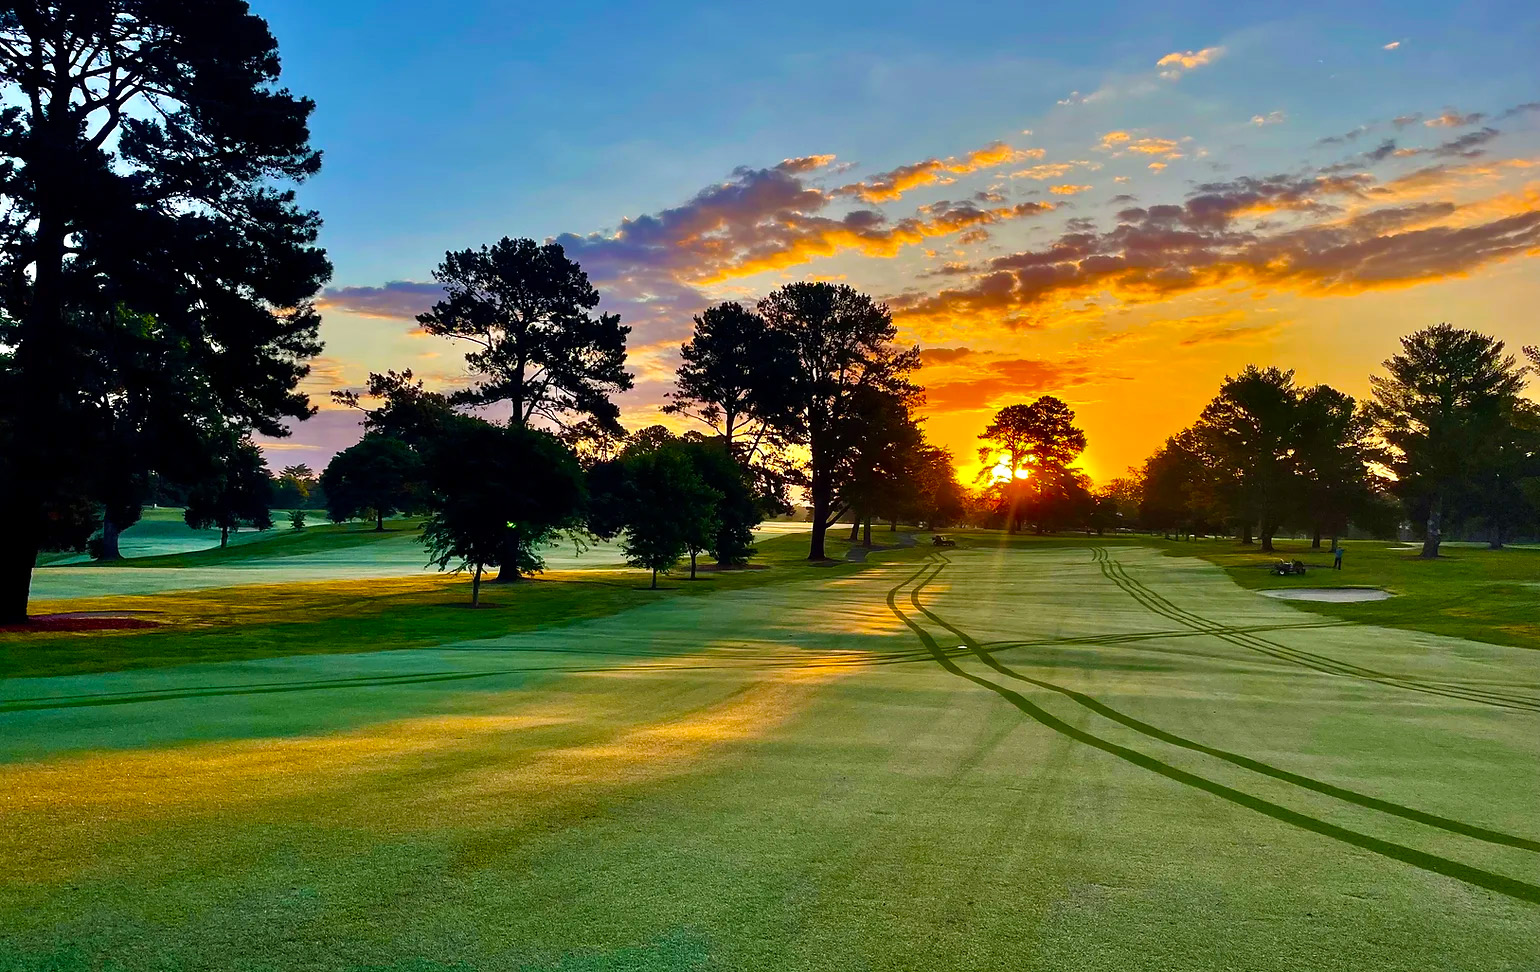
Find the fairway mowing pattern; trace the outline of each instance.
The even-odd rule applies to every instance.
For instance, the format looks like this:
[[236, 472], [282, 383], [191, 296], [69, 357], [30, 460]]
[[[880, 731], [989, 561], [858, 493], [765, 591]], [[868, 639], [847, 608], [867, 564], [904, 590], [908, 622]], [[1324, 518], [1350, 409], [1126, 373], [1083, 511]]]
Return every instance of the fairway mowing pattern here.
[[[1064, 696], [1097, 713], [1155, 739], [1225, 760], [1231, 764], [1362, 806], [1480, 840], [1531, 851], [1540, 851], [1540, 842], [1462, 823], [1305, 778], [1248, 758], [1196, 743], [1126, 716], [1084, 694], [1011, 671], [993, 659], [973, 637], [922, 606], [920, 593], [952, 563], [945, 555], [932, 554], [933, 561], [888, 591], [888, 608], [911, 629], [946, 671], [995, 692], [1039, 723], [1063, 735], [1153, 772], [1281, 821], [1402, 862], [1533, 904], [1540, 904], [1540, 886], [1332, 824], [1178, 768], [1064, 722], [1016, 692], [960, 668], [949, 653], [942, 650], [932, 634], [899, 607], [896, 598], [906, 587], [915, 610], [942, 628], [958, 636], [977, 657], [998, 672]], [[1206, 625], [1204, 631], [1236, 644], [1232, 630], [1177, 608], [1130, 581], [1119, 586], [1164, 616], [1185, 619], [1183, 623]], [[1105, 548], [1092, 548], [1098, 562], [1105, 565], [1109, 559]], [[1294, 654], [1293, 650], [1263, 642], [1283, 653]], [[1406, 688], [1388, 677], [1373, 679]], [[1113, 578], [1104, 565], [1104, 575]]]
[[[1323, 618], [1239, 589], [1215, 566], [1122, 546], [1120, 574], [1139, 579], [1139, 598], [1110, 580], [1086, 543], [1044, 549], [913, 551], [845, 573], [646, 604], [597, 617], [404, 650], [302, 655], [0, 681], [0, 970], [279, 969], [296, 972], [744, 970], [1072, 969], [1076, 972], [1298, 972], [1511, 972], [1528, 967], [1540, 921], [1540, 840], [1529, 825], [1539, 778], [1530, 712], [1310, 667], [1320, 657], [1407, 683], [1524, 696], [1540, 675], [1534, 653]], [[1182, 620], [1152, 610], [1143, 591], [1153, 588]]]
[[1149, 610], [1203, 634], [1211, 635], [1234, 645], [1296, 664], [1325, 674], [1360, 678], [1402, 689], [1508, 708], [1540, 712], [1540, 699], [1524, 695], [1513, 695], [1470, 688], [1453, 687], [1448, 683], [1427, 682], [1346, 663], [1319, 654], [1297, 650], [1210, 620], [1196, 613], [1179, 607], [1131, 577], [1123, 566], [1103, 547], [1092, 547], [1092, 556], [1106, 578]]

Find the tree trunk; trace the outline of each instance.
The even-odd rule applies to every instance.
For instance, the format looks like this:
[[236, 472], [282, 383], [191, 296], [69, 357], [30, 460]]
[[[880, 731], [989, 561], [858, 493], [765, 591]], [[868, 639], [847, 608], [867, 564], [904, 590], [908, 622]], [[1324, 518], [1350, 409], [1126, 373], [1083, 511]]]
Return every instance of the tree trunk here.
[[227, 547], [230, 527], [221, 525], [221, 534], [220, 547], [223, 548]]
[[864, 519], [863, 536], [863, 545], [869, 548], [873, 545], [872, 538], [872, 518], [869, 516]]
[[1254, 542], [1252, 528], [1252, 526], [1249, 522], [1244, 525], [1241, 541], [1242, 544], [1249, 545]]
[[11, 538], [0, 547], [4, 552], [0, 556], [0, 624], [17, 624], [26, 623], [31, 575], [38, 553], [38, 545], [35, 541], [29, 542], [24, 538]]
[[656, 590], [657, 588], [657, 578], [658, 572], [656, 568], [652, 569], [651, 584], [651, 589]]
[[384, 532], [384, 527], [383, 525], [384, 515], [382, 511], [376, 511], [376, 523], [375, 532]]
[[827, 472], [820, 472], [821, 450], [814, 450], [813, 460], [812, 464], [814, 468], [809, 492], [812, 500], [812, 532], [808, 560], [819, 561], [827, 559], [825, 551], [825, 542], [828, 523], [828, 516], [832, 499], [830, 485], [827, 481]]
[[1432, 499], [1426, 524], [1425, 538], [1420, 556], [1425, 559], [1433, 559], [1438, 557], [1441, 538], [1442, 497], [1435, 495]]
[[1496, 550], [1501, 550], [1504, 546], [1504, 534], [1501, 525], [1493, 525], [1491, 529], [1492, 531], [1489, 540], [1489, 549]]
[[690, 553], [690, 580], [696, 580], [697, 551], [692, 550]]
[[102, 532], [99, 561], [121, 560], [119, 541], [121, 531], [110, 516], [104, 516], [102, 527]]
[[477, 563], [474, 570], [473, 579], [472, 607], [479, 607], [479, 592], [482, 580], [482, 564]]
[[895, 518], [889, 520], [890, 526], [890, 532], [896, 532], [897, 519]]
[[[1312, 549], [1318, 549], [1321, 547], [1322, 535], [1322, 530], [1318, 526], [1314, 528], [1312, 540]], [[1333, 550], [1335, 547], [1335, 542], [1333, 545]]]
[[860, 517], [857, 513], [853, 518], [848, 541], [853, 544], [859, 541], [861, 521]]
[[1273, 541], [1274, 532], [1275, 528], [1264, 526], [1261, 531], [1261, 544], [1260, 551], [1266, 553], [1271, 553], [1275, 552]]
[[500, 566], [499, 572], [492, 582], [497, 584], [512, 583], [522, 580], [522, 576], [519, 572], [517, 566], [521, 557], [521, 536], [517, 530], [509, 530], [500, 546], [498, 562]]

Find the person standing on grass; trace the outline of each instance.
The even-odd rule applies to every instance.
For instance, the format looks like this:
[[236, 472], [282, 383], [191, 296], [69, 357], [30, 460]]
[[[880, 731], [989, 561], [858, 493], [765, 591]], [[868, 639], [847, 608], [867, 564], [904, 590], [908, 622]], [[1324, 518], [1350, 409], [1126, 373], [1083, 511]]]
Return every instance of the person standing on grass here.
[[1333, 549], [1334, 559], [1333, 569], [1337, 570], [1341, 570], [1344, 551], [1339, 542]]

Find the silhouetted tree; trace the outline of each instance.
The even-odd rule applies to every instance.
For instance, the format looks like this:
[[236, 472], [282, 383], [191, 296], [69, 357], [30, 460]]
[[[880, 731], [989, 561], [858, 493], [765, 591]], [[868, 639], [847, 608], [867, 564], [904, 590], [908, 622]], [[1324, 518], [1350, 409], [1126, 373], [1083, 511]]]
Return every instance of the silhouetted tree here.
[[1487, 445], [1500, 436], [1525, 381], [1513, 357], [1505, 355], [1503, 342], [1476, 332], [1440, 324], [1401, 338], [1402, 352], [1384, 361], [1387, 375], [1370, 377], [1374, 398], [1367, 412], [1389, 450], [1385, 461], [1396, 477], [1392, 488], [1408, 506], [1426, 510], [1422, 558], [1438, 557], [1446, 502], [1481, 476], [1492, 457]]
[[368, 433], [357, 444], [335, 455], [323, 473], [320, 482], [326, 496], [328, 515], [335, 524], [363, 516], [373, 516], [377, 531], [384, 531], [384, 519], [396, 513], [409, 511], [421, 501], [423, 463], [415, 451], [403, 441], [380, 433]]
[[[502, 572], [517, 575], [537, 572], [545, 566], [530, 538], [545, 537], [555, 530], [576, 528], [585, 499], [583, 475], [575, 456], [555, 437], [543, 431], [515, 426], [495, 425], [476, 418], [458, 416], [445, 423], [434, 443], [428, 449], [425, 469], [427, 518], [421, 535], [433, 564], [443, 571], [453, 562], [455, 570], [469, 569], [473, 572], [472, 605], [478, 605], [482, 573], [489, 566], [500, 567]], [[508, 544], [506, 534], [519, 532], [527, 542]], [[501, 559], [510, 549], [517, 553], [519, 560], [506, 563]]]
[[1491, 438], [1483, 444], [1480, 467], [1460, 497], [1480, 521], [1491, 549], [1500, 549], [1516, 534], [1540, 523], [1540, 412], [1540, 407], [1524, 399], [1514, 398]]
[[[417, 319], [427, 332], [468, 342], [476, 347], [465, 356], [469, 367], [482, 378], [476, 385], [451, 397], [453, 403], [479, 406], [506, 402], [511, 406], [510, 424], [523, 428], [538, 418], [560, 428], [587, 422], [598, 432], [619, 433], [619, 409], [611, 396], [632, 387], [632, 375], [625, 370], [626, 337], [630, 330], [613, 314], [592, 314], [601, 298], [579, 265], [567, 258], [560, 244], [505, 238], [490, 246], [449, 252], [432, 276], [445, 287], [446, 297]], [[545, 539], [510, 532], [508, 542], [541, 542]], [[520, 551], [509, 549], [500, 558], [510, 564], [521, 559]], [[515, 572], [497, 581], [517, 580]]]
[[859, 421], [853, 406], [858, 392], [868, 390], [906, 396], [917, 391], [907, 378], [918, 365], [918, 348], [903, 349], [895, 346], [896, 330], [887, 307], [848, 286], [819, 282], [786, 284], [760, 302], [759, 312], [771, 330], [790, 347], [793, 366], [785, 387], [788, 409], [776, 430], [788, 439], [807, 445], [809, 455], [806, 483], [811, 506], [812, 533], [809, 560], [825, 560], [825, 534], [840, 511], [834, 508], [842, 445], [851, 440], [851, 423]]
[[[319, 219], [298, 208], [284, 184], [316, 173], [321, 157], [307, 145], [311, 103], [276, 87], [280, 58], [266, 24], [240, 0], [97, 0], [87, 3], [9, 5], [0, 14], [0, 237], [0, 488], [11, 527], [0, 557], [0, 622], [24, 621], [31, 567], [40, 544], [78, 536], [81, 521], [61, 530], [61, 517], [103, 499], [103, 483], [145, 470], [109, 467], [113, 415], [101, 407], [103, 392], [131, 388], [152, 428], [147, 469], [177, 463], [177, 445], [198, 442], [200, 454], [212, 454], [225, 429], [284, 435], [283, 419], [308, 416], [309, 403], [293, 390], [318, 347], [312, 298], [330, 272], [323, 253], [314, 246]], [[199, 390], [196, 409], [178, 400], [189, 387]], [[125, 363], [117, 351], [136, 347], [136, 360]]]
[[796, 367], [786, 334], [771, 329], [762, 316], [734, 301], [715, 305], [694, 318], [694, 333], [681, 349], [682, 362], [676, 374], [676, 387], [669, 395], [665, 413], [687, 415], [704, 423], [747, 463], [754, 461], [767, 435], [773, 436], [773, 428], [784, 424], [789, 403], [786, 394]]
[[1311, 530], [1313, 547], [1319, 549], [1323, 535], [1329, 533], [1333, 540], [1346, 531], [1355, 514], [1364, 513], [1373, 497], [1374, 483], [1368, 468], [1373, 456], [1369, 441], [1370, 423], [1351, 397], [1323, 384], [1307, 388], [1298, 394], [1292, 442], [1293, 464], [1300, 481], [1300, 520]]
[[[378, 433], [401, 441], [419, 450], [436, 440], [443, 430], [457, 416], [447, 395], [426, 390], [423, 381], [415, 378], [410, 369], [401, 372], [369, 373], [364, 391], [345, 390], [331, 392], [332, 398], [340, 404], [363, 412], [365, 433]], [[364, 404], [364, 400], [375, 400], [380, 403], [372, 409]]]
[[658, 572], [669, 572], [687, 552], [691, 558], [691, 579], [695, 577], [695, 556], [714, 542], [719, 526], [717, 511], [723, 495], [710, 487], [698, 472], [689, 452], [674, 440], [623, 452], [619, 462], [624, 474], [620, 501], [623, 530], [621, 547], [631, 565], [652, 571], [651, 587], [656, 589]]
[[247, 439], [234, 444], [227, 454], [215, 460], [213, 473], [195, 485], [190, 492], [184, 512], [184, 521], [194, 529], [218, 528], [221, 533], [220, 547], [226, 547], [230, 533], [243, 523], [262, 531], [272, 526], [270, 511], [272, 485], [261, 450]]
[[1053, 396], [1044, 396], [1031, 403], [1007, 406], [999, 411], [979, 438], [989, 443], [978, 452], [985, 467], [983, 475], [989, 475], [995, 459], [1003, 457], [1008, 468], [1005, 478], [994, 485], [1000, 492], [1008, 532], [1013, 533], [1020, 529], [1023, 505], [1034, 492], [1041, 492], [1030, 480], [1036, 478], [1062, 485], [1062, 473], [1086, 448], [1085, 434], [1074, 426], [1074, 414], [1064, 402]]
[[1205, 407], [1194, 429], [1205, 455], [1216, 465], [1222, 484], [1222, 494], [1249, 542], [1251, 525], [1258, 525], [1262, 552], [1273, 552], [1273, 537], [1290, 512], [1297, 493], [1291, 481], [1296, 472], [1292, 453], [1296, 438], [1298, 394], [1292, 371], [1248, 366], [1239, 374], [1224, 381], [1218, 395]]
[[851, 542], [857, 540], [857, 530], [864, 528], [863, 544], [871, 546], [871, 521], [876, 514], [893, 512], [914, 505], [919, 496], [919, 466], [923, 436], [910, 408], [916, 396], [905, 391], [891, 392], [873, 389], [860, 389], [853, 398], [853, 421], [847, 425], [847, 439], [838, 451], [842, 458], [838, 471], [838, 499], [852, 514]]

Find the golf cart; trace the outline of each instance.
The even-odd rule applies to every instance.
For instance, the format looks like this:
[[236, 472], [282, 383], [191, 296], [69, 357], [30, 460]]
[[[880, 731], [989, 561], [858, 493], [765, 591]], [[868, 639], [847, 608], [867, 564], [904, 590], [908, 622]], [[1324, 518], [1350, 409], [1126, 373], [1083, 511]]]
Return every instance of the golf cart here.
[[934, 546], [941, 547], [955, 547], [957, 542], [953, 539], [944, 535], [936, 534], [933, 538], [932, 542]]
[[1298, 559], [1292, 561], [1280, 560], [1274, 564], [1270, 572], [1277, 576], [1304, 575], [1306, 571], [1306, 565]]

